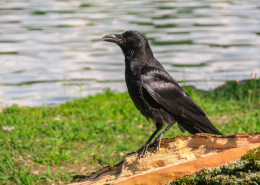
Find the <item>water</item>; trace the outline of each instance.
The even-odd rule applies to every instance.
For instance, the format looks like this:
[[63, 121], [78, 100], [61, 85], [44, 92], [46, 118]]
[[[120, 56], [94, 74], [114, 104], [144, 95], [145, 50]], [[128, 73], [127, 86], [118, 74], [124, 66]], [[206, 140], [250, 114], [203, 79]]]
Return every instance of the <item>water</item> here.
[[63, 1], [47, 0], [43, 1], [39, 0], [0, 0], [0, 106], [9, 105], [15, 103], [21, 105], [36, 106], [44, 104], [56, 104], [98, 92], [107, 87], [121, 91], [126, 91], [124, 79], [124, 57], [119, 47], [114, 44], [101, 41], [102, 36], [113, 33], [121, 33], [127, 30], [137, 30], [143, 33], [149, 40], [153, 51], [156, 57], [181, 85], [185, 79], [187, 85], [193, 85], [201, 89], [212, 89], [222, 84], [227, 80], [239, 80], [251, 78], [251, 73], [256, 73], [260, 77], [260, 0], [251, 1], [241, 0], [234, 1], [216, 0], [207, 0], [203, 1], [193, 0], [185, 1], [145, 0], [137, 1], [107, 0], [91, 1], [85, 0]]

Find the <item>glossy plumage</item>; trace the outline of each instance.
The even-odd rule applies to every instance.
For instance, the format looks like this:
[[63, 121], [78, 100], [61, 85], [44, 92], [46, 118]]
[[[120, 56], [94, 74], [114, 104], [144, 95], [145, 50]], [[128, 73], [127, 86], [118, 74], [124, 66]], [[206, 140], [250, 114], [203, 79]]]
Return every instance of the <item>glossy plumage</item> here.
[[160, 63], [155, 58], [146, 38], [140, 33], [136, 31], [127, 31], [121, 34], [108, 35], [102, 38], [104, 41], [113, 42], [119, 45], [125, 56], [125, 78], [129, 94], [138, 110], [148, 119], [153, 120], [156, 124], [156, 130], [148, 140], [144, 146], [139, 151], [139, 158], [146, 153], [149, 146], [153, 138], [161, 129], [164, 123], [169, 123], [167, 127], [155, 140], [156, 149], [160, 149], [160, 142], [163, 136], [172, 125], [176, 122], [184, 129], [192, 134], [199, 133], [221, 134], [210, 121], [202, 109], [178, 84], [166, 71]]

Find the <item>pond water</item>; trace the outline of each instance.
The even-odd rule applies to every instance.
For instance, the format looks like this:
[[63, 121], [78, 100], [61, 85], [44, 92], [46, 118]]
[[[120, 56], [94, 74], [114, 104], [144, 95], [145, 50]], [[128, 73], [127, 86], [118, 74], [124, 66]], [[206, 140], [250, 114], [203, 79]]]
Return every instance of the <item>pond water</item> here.
[[15, 103], [20, 105], [35, 106], [46, 104], [58, 104], [68, 100], [86, 96], [99, 92], [106, 87], [120, 91], [126, 91], [126, 86], [124, 80], [124, 57], [118, 45], [101, 41], [102, 36], [113, 33], [121, 33], [127, 30], [138, 30], [148, 38], [155, 56], [163, 65], [166, 69], [180, 84], [193, 85], [198, 88], [207, 90], [218, 86], [229, 80], [239, 80], [251, 78], [252, 72], [260, 76], [260, 0], [191, 0], [187, 1], [183, 0], [176, 1], [154, 0], [125, 1], [121, 0], [100, 0], [96, 1], [80, 0], [61, 1], [49, 0], [0, 0], [0, 106], [9, 105]]

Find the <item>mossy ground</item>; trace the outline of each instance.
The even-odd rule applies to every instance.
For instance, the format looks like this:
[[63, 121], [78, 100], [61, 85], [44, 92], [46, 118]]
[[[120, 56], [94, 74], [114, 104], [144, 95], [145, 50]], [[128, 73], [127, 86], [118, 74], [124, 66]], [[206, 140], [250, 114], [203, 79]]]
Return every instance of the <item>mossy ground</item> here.
[[196, 174], [186, 175], [184, 177], [177, 179], [168, 185], [213, 185], [213, 184], [217, 185], [221, 184], [222, 185], [246, 185], [244, 184], [251, 185], [256, 185], [260, 184], [260, 148], [250, 150], [243, 156], [239, 159], [233, 162], [226, 163], [214, 168], [204, 169], [200, 171], [200, 172]]
[[[104, 93], [75, 100], [60, 105], [56, 107], [21, 107], [14, 105], [5, 109], [0, 114], [0, 180], [1, 184], [64, 184], [69, 182], [73, 175], [78, 174], [87, 174], [97, 170], [106, 165], [112, 165], [120, 162], [125, 154], [136, 151], [143, 145], [155, 129], [154, 124], [149, 122], [138, 112], [127, 93], [117, 93], [106, 90]], [[260, 80], [251, 79], [246, 83], [229, 82], [226, 86], [213, 91], [204, 91], [189, 87], [183, 87], [186, 91], [205, 111], [211, 120], [221, 132], [226, 134], [245, 133], [255, 132], [260, 130]], [[176, 124], [164, 137], [172, 137], [178, 135], [183, 135], [179, 130]]]

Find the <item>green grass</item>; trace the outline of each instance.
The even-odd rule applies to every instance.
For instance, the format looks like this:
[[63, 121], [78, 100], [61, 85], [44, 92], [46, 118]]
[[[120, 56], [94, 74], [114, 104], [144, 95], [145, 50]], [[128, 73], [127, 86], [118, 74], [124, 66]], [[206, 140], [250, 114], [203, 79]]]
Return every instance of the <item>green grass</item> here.
[[[124, 155], [128, 153], [137, 151], [145, 142], [155, 129], [154, 124], [149, 122], [138, 112], [127, 93], [118, 93], [107, 90], [104, 93], [75, 100], [60, 105], [56, 107], [21, 107], [14, 105], [5, 109], [0, 114], [0, 180], [1, 184], [63, 184], [68, 183], [74, 174], [88, 174], [101, 168], [106, 165], [112, 165], [121, 161]], [[205, 111], [209, 117], [219, 130], [225, 134], [246, 133], [260, 131], [260, 80], [253, 79], [245, 83], [230, 82], [226, 85], [213, 91], [203, 91], [190, 87], [183, 87], [188, 93]], [[176, 124], [164, 137], [171, 137], [182, 134]]]

